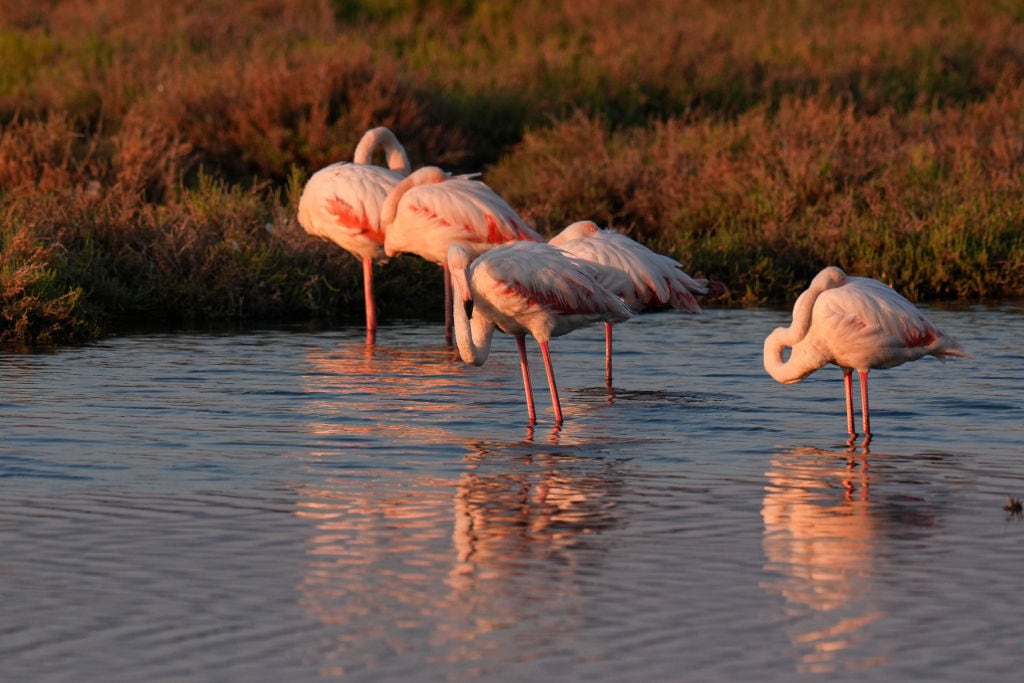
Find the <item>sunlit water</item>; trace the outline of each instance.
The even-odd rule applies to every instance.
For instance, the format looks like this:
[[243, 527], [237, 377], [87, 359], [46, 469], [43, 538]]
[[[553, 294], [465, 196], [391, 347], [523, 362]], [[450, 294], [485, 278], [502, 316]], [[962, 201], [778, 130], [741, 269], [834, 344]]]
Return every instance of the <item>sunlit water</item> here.
[[775, 384], [761, 369], [761, 340], [789, 315], [780, 311], [708, 311], [701, 315], [650, 314], [616, 327], [615, 392], [604, 389], [602, 329], [594, 327], [552, 342], [566, 423], [555, 430], [539, 355], [530, 341], [539, 424], [529, 431], [513, 340], [499, 335], [485, 367], [466, 367], [446, 349], [436, 324], [399, 325], [382, 328], [375, 350], [367, 350], [360, 331], [133, 336], [47, 354], [0, 356], [0, 681], [585, 680], [589, 681], [1015, 680], [1024, 666], [1024, 521], [1003, 509], [1011, 496], [1024, 497], [1024, 315], [1014, 308], [929, 312], [976, 356], [943, 364], [931, 358], [873, 374], [871, 451], [847, 450], [841, 372], [828, 366], [797, 386]]

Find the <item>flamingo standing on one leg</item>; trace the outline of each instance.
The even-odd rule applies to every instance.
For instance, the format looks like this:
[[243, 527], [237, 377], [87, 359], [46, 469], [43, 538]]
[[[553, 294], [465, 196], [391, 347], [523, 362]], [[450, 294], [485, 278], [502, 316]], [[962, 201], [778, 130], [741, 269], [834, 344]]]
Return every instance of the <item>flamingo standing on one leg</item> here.
[[[863, 428], [866, 444], [871, 438], [869, 414], [867, 375], [870, 370], [889, 368], [930, 354], [942, 360], [946, 357], [970, 357], [957, 341], [939, 330], [911, 303], [887, 285], [871, 278], [849, 277], [838, 267], [827, 267], [814, 278], [809, 288], [797, 298], [793, 312], [793, 322], [789, 328], [776, 328], [764, 341], [764, 368], [775, 380], [786, 384], [798, 382], [829, 362], [838, 365], [843, 370], [847, 413], [847, 424], [851, 442], [856, 438], [852, 399], [852, 371], [857, 370], [860, 378]], [[792, 346], [788, 360], [783, 361], [783, 349]]]
[[[672, 258], [655, 252], [625, 235], [613, 230], [599, 228], [592, 220], [575, 221], [548, 242], [581, 259], [617, 269], [628, 275], [624, 289], [611, 288], [637, 313], [644, 308], [670, 306], [677, 310], [696, 313], [702, 311], [694, 295], [721, 295], [726, 290], [721, 283], [693, 278], [683, 271], [682, 264]], [[606, 385], [612, 386], [612, 323], [608, 321], [605, 325], [606, 337]]]
[[454, 325], [458, 348], [463, 361], [475, 365], [482, 365], [489, 355], [492, 336], [496, 327], [516, 337], [521, 366], [530, 424], [537, 422], [526, 356], [525, 335], [530, 334], [537, 340], [542, 352], [557, 426], [562, 425], [563, 418], [549, 352], [549, 340], [584, 326], [605, 321], [620, 322], [629, 318], [632, 312], [621, 299], [598, 282], [590, 265], [546, 244], [523, 241], [495, 247], [472, 261], [472, 253], [458, 243], [450, 245], [447, 257], [455, 296]]
[[[380, 221], [380, 210], [389, 191], [411, 170], [405, 149], [387, 127], [377, 127], [366, 132], [357, 145], [352, 162], [338, 162], [315, 172], [307, 183], [299, 202], [298, 220], [306, 232], [332, 241], [362, 260], [367, 336], [367, 343], [374, 343], [377, 325], [376, 309], [373, 291], [372, 263], [385, 261], [384, 236]], [[389, 169], [372, 165], [373, 154], [379, 149], [385, 153]]]
[[412, 253], [441, 265], [444, 272], [445, 296], [445, 334], [447, 343], [451, 343], [452, 310], [451, 281], [447, 262], [449, 245], [458, 242], [471, 251], [474, 256], [498, 244], [520, 240], [543, 241], [543, 237], [524, 222], [505, 200], [484, 183], [466, 176], [452, 177], [438, 167], [427, 166], [419, 169], [397, 184], [388, 195], [381, 210], [381, 221], [385, 234], [384, 250], [388, 257], [405, 252]]

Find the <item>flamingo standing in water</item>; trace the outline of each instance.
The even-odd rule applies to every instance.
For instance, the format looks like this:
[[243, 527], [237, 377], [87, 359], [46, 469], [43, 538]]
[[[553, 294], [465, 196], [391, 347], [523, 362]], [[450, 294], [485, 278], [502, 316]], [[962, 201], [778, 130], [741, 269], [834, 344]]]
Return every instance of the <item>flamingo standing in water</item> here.
[[[695, 295], [721, 295], [726, 290], [721, 283], [693, 278], [683, 271], [682, 264], [672, 258], [655, 252], [623, 234], [613, 230], [599, 228], [592, 220], [574, 222], [548, 242], [581, 259], [617, 269], [628, 275], [622, 288], [613, 290], [636, 312], [651, 307], [669, 306], [680, 311], [699, 313], [701, 309]], [[612, 386], [612, 322], [606, 322], [606, 385]]]
[[[314, 173], [306, 185], [299, 201], [298, 220], [307, 233], [327, 239], [353, 254], [362, 261], [367, 335], [367, 342], [371, 344], [375, 341], [377, 322], [373, 286], [372, 263], [385, 261], [384, 235], [380, 220], [380, 210], [389, 191], [410, 172], [410, 164], [405, 150], [390, 129], [378, 126], [366, 132], [357, 145], [352, 162], [334, 163]], [[386, 155], [388, 168], [372, 165], [372, 158], [379, 149]]]
[[[939, 330], [911, 303], [887, 285], [871, 278], [849, 277], [838, 267], [827, 267], [814, 278], [809, 288], [799, 296], [794, 306], [792, 324], [787, 328], [776, 328], [764, 341], [763, 358], [765, 370], [777, 381], [787, 384], [798, 382], [827, 363], [838, 365], [843, 371], [847, 414], [847, 424], [851, 442], [856, 438], [852, 399], [852, 371], [858, 370], [861, 390], [863, 430], [866, 444], [871, 438], [869, 415], [867, 374], [870, 370], [894, 367], [930, 354], [942, 360], [948, 357], [970, 357], [957, 341]], [[792, 347], [788, 360], [783, 360], [784, 347]]]
[[397, 184], [389, 193], [381, 209], [381, 221], [385, 234], [384, 249], [388, 257], [407, 252], [441, 265], [444, 272], [445, 300], [445, 333], [447, 342], [451, 344], [452, 310], [451, 280], [448, 263], [448, 247], [454, 243], [462, 244], [473, 257], [498, 244], [520, 240], [543, 241], [543, 237], [525, 223], [503, 198], [484, 183], [467, 176], [452, 176], [437, 167], [429, 166], [419, 169]]
[[621, 299], [598, 282], [592, 266], [544, 243], [522, 241], [495, 247], [472, 261], [472, 252], [457, 243], [450, 245], [447, 258], [456, 302], [454, 309], [454, 323], [457, 345], [463, 362], [481, 366], [489, 355], [493, 331], [497, 328], [516, 337], [527, 404], [530, 426], [537, 422], [526, 355], [525, 335], [531, 334], [539, 344], [544, 361], [553, 407], [556, 425], [562, 425], [563, 417], [550, 357], [549, 340], [584, 326], [607, 321], [620, 322], [631, 317], [631, 311]]

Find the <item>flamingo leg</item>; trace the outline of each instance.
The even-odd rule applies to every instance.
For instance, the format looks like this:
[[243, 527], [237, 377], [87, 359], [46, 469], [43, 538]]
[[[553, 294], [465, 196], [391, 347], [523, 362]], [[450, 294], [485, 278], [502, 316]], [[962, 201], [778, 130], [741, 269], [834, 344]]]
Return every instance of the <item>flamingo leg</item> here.
[[519, 353], [521, 367], [524, 387], [529, 415], [529, 423], [531, 426], [536, 424], [536, 414], [527, 360], [525, 341], [525, 336], [517, 336], [516, 340]]
[[860, 387], [861, 391], [862, 413], [863, 430], [865, 435], [865, 443], [871, 439], [868, 394], [868, 373], [865, 371], [859, 371]]
[[549, 343], [544, 340], [540, 345], [547, 375], [555, 417], [555, 424], [560, 426], [563, 422], [563, 418], [551, 361], [549, 347]]
[[852, 370], [847, 369], [843, 369], [844, 386], [846, 403], [847, 423], [848, 431], [852, 439], [856, 437], [853, 409], [852, 396]]
[[447, 346], [452, 346], [453, 340], [452, 334], [453, 326], [453, 299], [451, 277], [450, 271], [447, 262], [442, 265], [443, 270], [444, 290], [445, 328], [445, 341]]
[[605, 347], [606, 355], [606, 385], [610, 388], [612, 384], [612, 323], [608, 322], [605, 323], [606, 339]]
[[362, 262], [364, 293], [366, 317], [367, 345], [373, 345], [375, 341], [377, 322], [375, 302], [373, 288], [372, 259], [363, 257]]

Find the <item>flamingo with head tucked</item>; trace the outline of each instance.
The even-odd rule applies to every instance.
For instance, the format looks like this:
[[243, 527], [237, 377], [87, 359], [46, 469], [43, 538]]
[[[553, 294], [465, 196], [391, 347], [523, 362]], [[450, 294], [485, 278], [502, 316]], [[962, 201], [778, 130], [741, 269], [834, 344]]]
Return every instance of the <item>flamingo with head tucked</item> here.
[[591, 265], [544, 243], [521, 241], [495, 247], [473, 260], [473, 254], [458, 243], [450, 245], [447, 258], [455, 296], [454, 323], [457, 345], [463, 362], [482, 366], [490, 352], [492, 336], [496, 328], [516, 337], [519, 354], [530, 425], [537, 423], [526, 355], [525, 337], [528, 333], [538, 341], [544, 361], [556, 423], [561, 426], [563, 418], [549, 352], [549, 340], [584, 326], [606, 321], [619, 322], [629, 318], [632, 312], [620, 298], [600, 284]]
[[[889, 368], [930, 355], [943, 360], [947, 357], [970, 357], [958, 342], [938, 329], [910, 302], [891, 288], [875, 279], [848, 276], [838, 267], [826, 267], [814, 278], [809, 288], [799, 296], [794, 306], [792, 324], [785, 328], [776, 328], [764, 341], [763, 360], [765, 369], [777, 381], [788, 384], [800, 381], [827, 363], [838, 365], [843, 371], [848, 425], [851, 441], [856, 438], [852, 398], [852, 371], [858, 370], [861, 390], [863, 430], [866, 444], [871, 438], [869, 414], [867, 377], [869, 370]], [[785, 347], [792, 347], [787, 361], [782, 359]]]
[[[367, 343], [374, 343], [377, 325], [376, 309], [373, 288], [372, 263], [386, 261], [383, 230], [380, 220], [380, 211], [388, 193], [410, 170], [408, 155], [391, 130], [385, 127], [377, 127], [366, 132], [357, 145], [352, 162], [338, 162], [315, 172], [307, 183], [299, 200], [298, 220], [307, 233], [330, 240], [362, 261], [367, 335]], [[370, 163], [378, 149], [386, 155], [388, 169]]]
[[[693, 278], [683, 271], [682, 264], [672, 258], [655, 252], [623, 234], [610, 229], [602, 229], [591, 220], [574, 222], [548, 242], [581, 259], [619, 270], [627, 275], [622, 287], [613, 289], [636, 313], [646, 308], [669, 306], [680, 311], [696, 313], [701, 311], [696, 295], [721, 295], [725, 290], [721, 283]], [[605, 323], [606, 338], [606, 385], [612, 386], [612, 322]]]
[[397, 184], [388, 195], [381, 210], [381, 222], [385, 232], [384, 250], [389, 257], [402, 253], [412, 253], [442, 266], [444, 272], [446, 340], [451, 343], [451, 283], [448, 264], [448, 249], [451, 244], [460, 244], [474, 256], [497, 245], [514, 241], [543, 241], [543, 237], [527, 224], [508, 204], [504, 199], [484, 183], [467, 176], [452, 176], [439, 168], [428, 166], [419, 169]]

